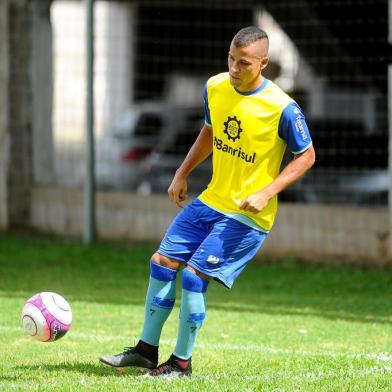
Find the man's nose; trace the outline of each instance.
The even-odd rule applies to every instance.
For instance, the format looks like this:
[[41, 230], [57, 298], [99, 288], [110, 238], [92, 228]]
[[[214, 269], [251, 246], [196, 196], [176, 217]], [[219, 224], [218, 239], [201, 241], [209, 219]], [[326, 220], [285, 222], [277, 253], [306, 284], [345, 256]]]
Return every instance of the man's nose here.
[[231, 68], [230, 66], [232, 72], [235, 73], [239, 72], [238, 71], [238, 67], [235, 61], [234, 60], [231, 64]]

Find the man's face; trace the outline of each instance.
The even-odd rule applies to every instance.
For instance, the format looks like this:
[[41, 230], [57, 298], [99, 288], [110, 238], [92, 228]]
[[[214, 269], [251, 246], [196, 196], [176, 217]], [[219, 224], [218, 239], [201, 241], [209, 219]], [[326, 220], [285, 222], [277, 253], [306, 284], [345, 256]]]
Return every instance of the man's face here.
[[228, 56], [228, 65], [231, 84], [243, 91], [250, 91], [258, 87], [262, 79], [261, 74], [262, 69], [264, 69], [268, 63], [267, 50], [268, 52], [268, 44], [266, 40], [260, 40], [244, 47], [237, 47], [231, 44]]

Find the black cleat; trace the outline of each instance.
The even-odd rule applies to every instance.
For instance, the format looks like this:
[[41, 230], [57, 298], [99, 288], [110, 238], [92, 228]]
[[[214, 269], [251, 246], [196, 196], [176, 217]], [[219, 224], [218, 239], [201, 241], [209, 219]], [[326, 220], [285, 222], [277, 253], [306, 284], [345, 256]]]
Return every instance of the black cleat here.
[[100, 362], [113, 367], [125, 367], [129, 366], [134, 367], [139, 367], [143, 368], [152, 369], [156, 368], [157, 364], [157, 360], [155, 361], [149, 359], [144, 356], [134, 347], [126, 347], [123, 353], [118, 354], [114, 355], [103, 356], [99, 358]]
[[169, 359], [169, 360], [162, 364], [157, 367], [146, 374], [147, 377], [154, 377], [173, 378], [177, 378], [187, 376], [191, 376], [192, 372], [191, 358], [187, 360], [183, 360], [176, 357], [172, 354]]

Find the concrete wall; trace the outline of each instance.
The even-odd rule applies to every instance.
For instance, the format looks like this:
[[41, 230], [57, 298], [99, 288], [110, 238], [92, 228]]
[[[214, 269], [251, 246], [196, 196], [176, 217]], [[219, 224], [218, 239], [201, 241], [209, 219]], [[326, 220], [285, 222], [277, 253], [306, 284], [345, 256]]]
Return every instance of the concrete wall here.
[[32, 139], [31, 82], [30, 66], [31, 56], [31, 20], [30, 5], [28, 0], [9, 0], [9, 63], [8, 100], [9, 108], [8, 127], [10, 138], [9, 161], [9, 171], [7, 181], [9, 225], [22, 225], [28, 220], [30, 203], [30, 192], [32, 184]]
[[267, 248], [276, 252], [294, 252], [305, 258], [316, 256], [328, 255], [347, 256], [349, 261], [366, 262], [367, 259], [372, 259], [375, 264], [383, 264], [387, 262], [388, 256], [388, 242], [389, 234], [387, 209], [377, 209], [341, 206], [286, 204], [280, 203], [279, 211], [275, 225], [268, 240]]
[[6, 228], [8, 225], [8, 207], [7, 186], [7, 182], [9, 155], [9, 144], [8, 121], [8, 91], [9, 69], [9, 57], [8, 53], [9, 49], [8, 34], [8, 0], [4, 0], [0, 2], [0, 228]]
[[0, 228], [6, 228], [13, 224], [22, 224], [28, 220], [30, 202], [29, 198], [31, 186], [31, 96], [30, 73], [29, 67], [31, 50], [30, 43], [30, 12], [28, 0], [5, 0], [0, 3]]
[[[23, 225], [29, 221], [31, 191], [33, 180], [33, 166], [40, 177], [47, 181], [51, 180], [52, 157], [51, 126], [52, 81], [51, 74], [51, 33], [49, 9], [51, 0], [1, 0], [0, 5], [0, 228], [5, 229], [14, 225]], [[33, 155], [36, 159], [33, 163]]]
[[[134, 10], [135, 6], [132, 2], [96, 1], [94, 7], [94, 50], [94, 86], [95, 116], [94, 121], [95, 135], [98, 139], [106, 127], [111, 124], [121, 114], [131, 106], [133, 100], [134, 44]], [[54, 1], [51, 8], [53, 34], [54, 90], [53, 131], [56, 148], [61, 149], [66, 147], [75, 148], [84, 142], [85, 134], [86, 70], [85, 16], [86, 5], [84, 1], [75, 0]]]
[[54, 178], [53, 167], [53, 151], [52, 118], [53, 82], [52, 49], [52, 29], [50, 19], [50, 8], [51, 0], [30, 0], [31, 18], [31, 71], [32, 105], [32, 141], [33, 175], [35, 183], [45, 184], [52, 183]]
[[[276, 223], [261, 251], [276, 254], [293, 253], [305, 258], [317, 257], [318, 262], [320, 256], [344, 256], [343, 261], [380, 264], [388, 263], [388, 215], [385, 210], [311, 205], [285, 204], [281, 203]], [[144, 196], [128, 193], [103, 193], [99, 192], [97, 196], [97, 216], [98, 236], [102, 239], [150, 240], [159, 242], [172, 219], [178, 210], [176, 206], [169, 202], [166, 196]], [[83, 224], [83, 195], [81, 191], [46, 187], [35, 188], [32, 193], [31, 226], [41, 231], [56, 233], [62, 235], [81, 237]], [[329, 258], [324, 259], [329, 262], [334, 259]]]

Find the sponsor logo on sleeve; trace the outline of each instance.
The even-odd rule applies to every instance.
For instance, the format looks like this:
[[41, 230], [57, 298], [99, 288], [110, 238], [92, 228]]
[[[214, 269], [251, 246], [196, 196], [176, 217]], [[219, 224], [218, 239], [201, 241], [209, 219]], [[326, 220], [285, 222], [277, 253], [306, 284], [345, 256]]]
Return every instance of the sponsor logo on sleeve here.
[[301, 116], [297, 116], [295, 122], [296, 131], [299, 133], [300, 133], [302, 140], [305, 141], [308, 139], [306, 131], [305, 131], [303, 118]]

